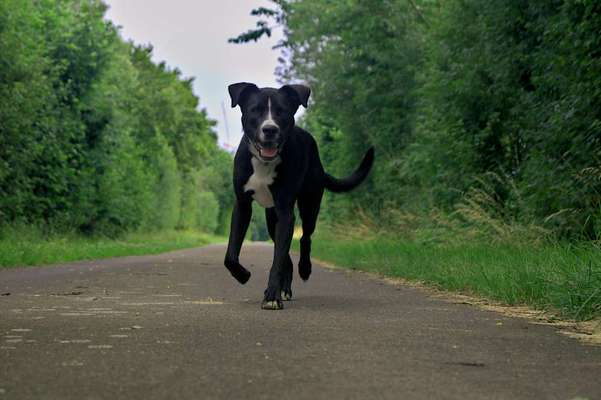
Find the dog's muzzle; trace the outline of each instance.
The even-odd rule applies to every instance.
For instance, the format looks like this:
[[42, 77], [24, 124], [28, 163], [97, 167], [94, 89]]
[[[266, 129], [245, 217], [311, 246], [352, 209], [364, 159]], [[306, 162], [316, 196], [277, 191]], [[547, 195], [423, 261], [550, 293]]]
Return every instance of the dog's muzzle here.
[[277, 142], [262, 142], [250, 141], [254, 151], [253, 150], [254, 155], [259, 157], [263, 161], [271, 161], [275, 159], [279, 154], [281, 148], [281, 144]]
[[284, 142], [279, 129], [277, 126], [273, 126], [266, 125], [261, 128], [261, 130], [257, 136], [257, 140], [251, 140], [249, 137], [249, 141], [252, 146], [252, 153], [261, 160], [266, 162], [274, 160], [279, 154]]

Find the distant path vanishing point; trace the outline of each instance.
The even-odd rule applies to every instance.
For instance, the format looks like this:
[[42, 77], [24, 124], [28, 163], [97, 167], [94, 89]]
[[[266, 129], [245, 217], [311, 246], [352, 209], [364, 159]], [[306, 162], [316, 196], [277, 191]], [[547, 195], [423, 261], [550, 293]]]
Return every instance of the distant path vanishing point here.
[[245, 245], [241, 259], [254, 275], [246, 286], [239, 286], [222, 265], [224, 246], [218, 245], [154, 256], [130, 257], [37, 268], [0, 270], [0, 399], [449, 399], [601, 399], [601, 347], [588, 346], [557, 333], [553, 327], [542, 326], [462, 304], [452, 304], [429, 296], [415, 289], [388, 284], [364, 274], [315, 267], [313, 277], [305, 284], [295, 275], [293, 302], [286, 302], [284, 311], [264, 311], [259, 308], [272, 255], [270, 245]]

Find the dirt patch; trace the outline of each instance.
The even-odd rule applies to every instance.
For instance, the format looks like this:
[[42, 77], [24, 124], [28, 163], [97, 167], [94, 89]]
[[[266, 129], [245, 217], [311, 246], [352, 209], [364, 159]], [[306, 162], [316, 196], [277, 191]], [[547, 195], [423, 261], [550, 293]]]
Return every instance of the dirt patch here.
[[84, 293], [83, 291], [71, 291], [69, 292], [55, 293], [51, 293], [50, 296], [78, 296]]

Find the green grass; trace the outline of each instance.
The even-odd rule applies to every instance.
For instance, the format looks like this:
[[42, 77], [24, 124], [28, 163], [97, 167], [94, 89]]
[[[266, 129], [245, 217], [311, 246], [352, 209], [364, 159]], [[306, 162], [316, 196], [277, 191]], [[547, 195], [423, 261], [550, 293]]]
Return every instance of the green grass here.
[[202, 246], [206, 244], [225, 241], [224, 239], [216, 236], [194, 231], [169, 231], [150, 233], [133, 233], [125, 235], [117, 240], [104, 237], [83, 237], [75, 234], [67, 235], [43, 235], [37, 230], [33, 228], [11, 228], [0, 231], [0, 267], [39, 265], [122, 256], [156, 254], [173, 250]]
[[564, 318], [583, 320], [601, 317], [601, 249], [591, 244], [576, 245], [553, 244], [528, 245], [524, 244], [501, 244], [474, 241], [451, 244], [430, 244], [390, 237], [351, 239], [342, 239], [331, 233], [323, 231], [313, 239], [313, 256], [340, 266], [423, 282], [447, 290], [473, 294], [502, 302], [511, 305], [526, 305], [559, 313]]

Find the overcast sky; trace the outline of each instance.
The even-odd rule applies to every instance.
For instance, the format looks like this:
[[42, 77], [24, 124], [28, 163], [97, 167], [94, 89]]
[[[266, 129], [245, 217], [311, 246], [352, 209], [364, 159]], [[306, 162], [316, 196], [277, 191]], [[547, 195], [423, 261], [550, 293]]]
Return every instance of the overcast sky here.
[[[154, 48], [154, 61], [164, 61], [170, 66], [179, 68], [185, 76], [195, 78], [194, 89], [196, 94], [200, 99], [201, 107], [207, 109], [209, 117], [217, 121], [216, 129], [221, 143], [237, 146], [241, 136], [240, 112], [238, 108], [232, 110], [227, 88], [228, 84], [243, 81], [250, 81], [262, 86], [277, 86], [274, 72], [279, 51], [271, 49], [281, 37], [281, 32], [277, 31], [271, 38], [262, 38], [259, 42], [239, 45], [227, 43], [227, 39], [233, 37], [255, 25], [257, 18], [250, 16], [251, 9], [261, 6], [272, 7], [273, 2], [258, 0], [104, 0], [110, 7], [106, 16], [121, 28], [121, 34], [126, 39], [131, 39], [138, 44], [152, 44]], [[229, 139], [226, 133], [221, 103], [224, 103], [229, 133]]]

